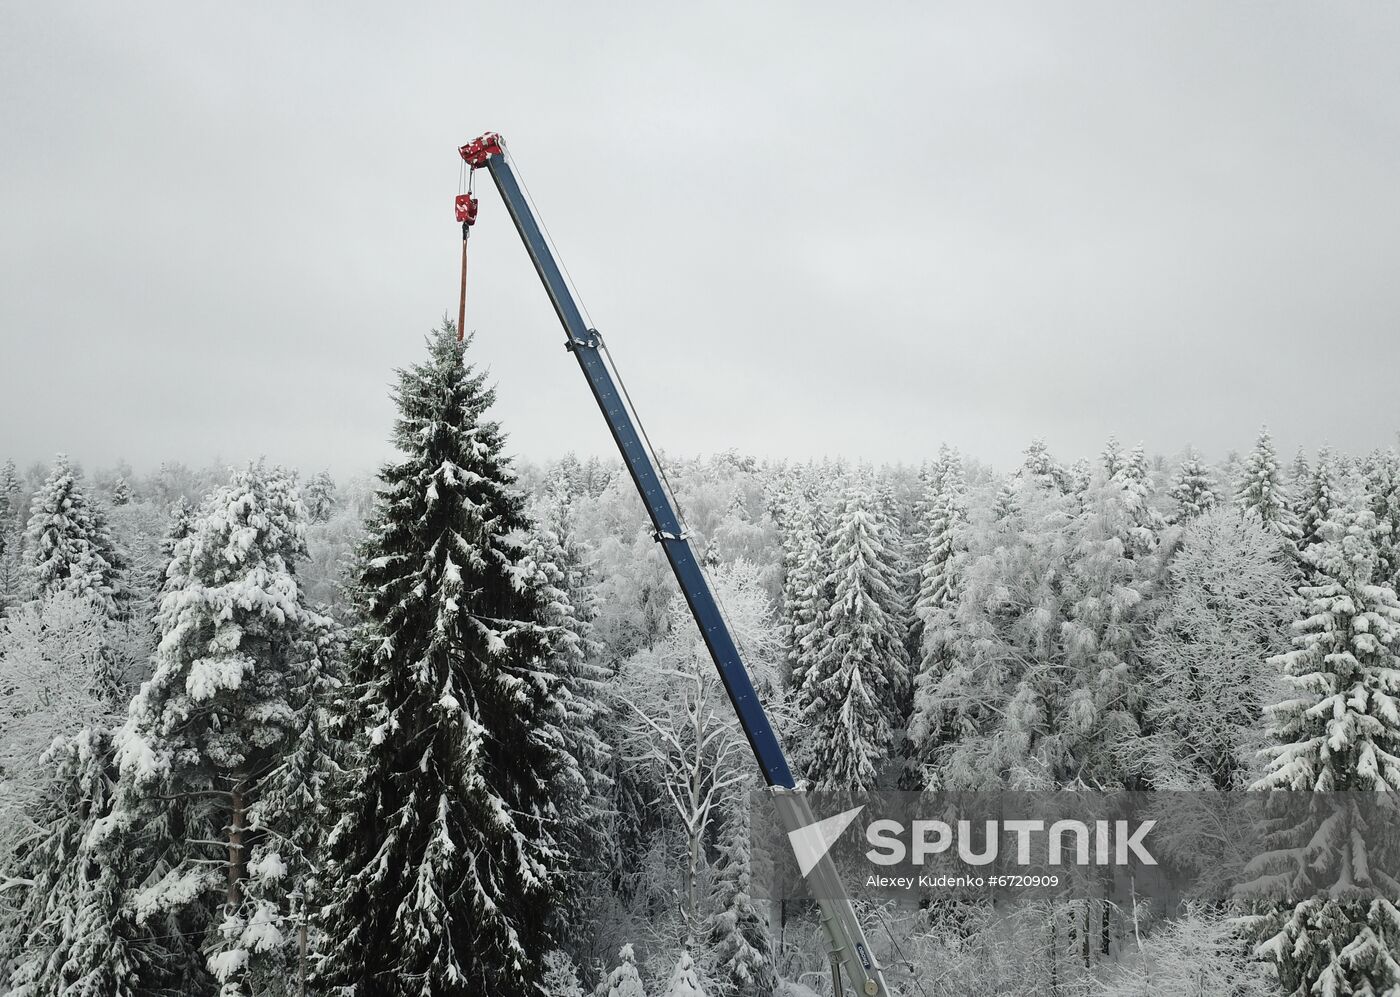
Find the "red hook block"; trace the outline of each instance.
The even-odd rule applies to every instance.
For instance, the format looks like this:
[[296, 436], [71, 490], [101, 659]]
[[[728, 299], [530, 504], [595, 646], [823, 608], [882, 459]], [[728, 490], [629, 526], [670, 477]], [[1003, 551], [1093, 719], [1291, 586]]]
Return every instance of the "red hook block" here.
[[460, 223], [469, 226], [475, 223], [479, 206], [478, 199], [469, 193], [456, 195], [455, 205], [456, 220]]

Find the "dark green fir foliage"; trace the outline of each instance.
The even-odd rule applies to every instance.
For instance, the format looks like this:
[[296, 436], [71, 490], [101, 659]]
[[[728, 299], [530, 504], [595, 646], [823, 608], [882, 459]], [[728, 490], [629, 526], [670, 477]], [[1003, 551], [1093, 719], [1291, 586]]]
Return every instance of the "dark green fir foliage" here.
[[539, 582], [520, 566], [528, 523], [508, 465], [501, 428], [486, 415], [495, 393], [464, 359], [466, 348], [450, 325], [430, 335], [426, 360], [400, 371], [394, 395], [398, 411], [393, 438], [401, 456], [381, 469], [382, 485], [364, 549], [358, 597], [367, 626], [353, 668], [359, 690], [361, 766], [332, 837], [331, 897], [326, 913], [327, 948], [319, 970], [324, 984], [333, 993], [363, 995], [536, 994], [563, 869], [551, 792], [565, 763], [558, 676], [553, 666], [554, 633]]

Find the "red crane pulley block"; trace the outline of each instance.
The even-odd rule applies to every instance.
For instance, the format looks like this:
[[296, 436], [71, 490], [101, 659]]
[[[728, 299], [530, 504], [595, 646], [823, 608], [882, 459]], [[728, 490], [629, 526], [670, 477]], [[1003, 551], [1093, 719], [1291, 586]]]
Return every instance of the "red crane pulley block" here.
[[466, 226], [473, 225], [477, 216], [479, 204], [478, 199], [469, 193], [456, 194], [455, 205], [456, 221]]
[[487, 132], [467, 145], [459, 147], [459, 152], [462, 158], [473, 168], [485, 166], [490, 156], [504, 154], [501, 137], [497, 133]]

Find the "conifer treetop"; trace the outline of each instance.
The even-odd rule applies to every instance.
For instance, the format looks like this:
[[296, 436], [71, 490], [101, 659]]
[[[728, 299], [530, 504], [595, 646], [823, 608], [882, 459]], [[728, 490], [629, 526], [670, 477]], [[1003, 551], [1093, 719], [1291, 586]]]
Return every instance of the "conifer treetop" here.
[[1267, 715], [1278, 743], [1258, 788], [1327, 791], [1400, 789], [1400, 634], [1400, 604], [1393, 589], [1374, 580], [1378, 564], [1375, 516], [1364, 511], [1340, 511], [1321, 525], [1321, 540], [1302, 554], [1315, 573], [1315, 583], [1299, 589], [1306, 613], [1296, 624], [1295, 649], [1275, 659], [1295, 695], [1269, 708]]
[[82, 487], [80, 474], [70, 463], [66, 455], [60, 452], [43, 484], [33, 497], [25, 537], [26, 572], [32, 592], [36, 597], [60, 590], [72, 591], [95, 600], [114, 618], [123, 614], [127, 595], [121, 573], [124, 566], [112, 540], [103, 513], [90, 502]]

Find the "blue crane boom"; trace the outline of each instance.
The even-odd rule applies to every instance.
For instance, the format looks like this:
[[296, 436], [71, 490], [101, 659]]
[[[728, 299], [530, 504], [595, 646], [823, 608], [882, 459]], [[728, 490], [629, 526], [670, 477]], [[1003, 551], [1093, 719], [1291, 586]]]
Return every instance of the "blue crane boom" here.
[[[588, 325], [509, 162], [500, 135], [490, 132], [458, 150], [470, 167], [487, 169], [512, 219], [566, 334], [565, 348], [574, 354], [645, 506], [651, 523], [716, 667], [766, 783], [773, 792], [776, 808], [789, 833], [815, 823], [804, 793], [793, 776], [785, 754], [744, 665], [733, 636], [687, 536], [656, 462], [604, 357], [601, 335]], [[812, 894], [818, 899], [835, 960], [864, 997], [889, 997], [882, 970], [874, 959], [830, 857], [825, 855], [807, 875]], [[465, 281], [465, 242], [477, 214], [477, 201], [470, 192], [457, 197], [457, 218], [463, 224]]]

